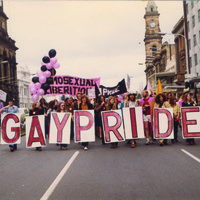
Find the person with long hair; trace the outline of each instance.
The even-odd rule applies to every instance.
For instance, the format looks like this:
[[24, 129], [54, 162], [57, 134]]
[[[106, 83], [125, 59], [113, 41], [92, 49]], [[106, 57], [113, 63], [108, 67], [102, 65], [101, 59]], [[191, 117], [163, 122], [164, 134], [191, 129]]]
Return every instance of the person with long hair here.
[[[88, 99], [87, 95], [83, 94], [81, 97], [81, 102], [78, 107], [78, 110], [92, 110], [93, 108], [93, 106], [90, 102], [89, 97]], [[83, 142], [81, 143], [85, 151], [89, 150], [88, 149], [89, 142]]]
[[48, 113], [47, 112], [48, 104], [44, 98], [41, 98], [39, 102], [40, 102], [40, 106], [43, 111], [44, 114]]
[[178, 142], [178, 129], [179, 121], [178, 123], [180, 116], [180, 107], [178, 103], [177, 101], [176, 103], [176, 99], [175, 96], [171, 96], [170, 99], [170, 103], [169, 103], [171, 108], [173, 109], [173, 113], [174, 129], [174, 139], [173, 139], [170, 141], [174, 144], [176, 142]]
[[[188, 93], [190, 92], [186, 93], [184, 97], [184, 101], [182, 103], [182, 107], [186, 107], [195, 106], [195, 104], [191, 97], [190, 93]], [[190, 145], [195, 145], [196, 143], [194, 139], [195, 138], [188, 138], [190, 139], [186, 139], [186, 143], [188, 143]]]
[[102, 95], [101, 94], [98, 98], [97, 102], [94, 109], [95, 113], [95, 123], [97, 131], [98, 136], [101, 140], [102, 138], [102, 144], [105, 144], [104, 137], [102, 135], [102, 124], [101, 113], [103, 110], [104, 112], [106, 108], [105, 107], [105, 97]]
[[79, 106], [79, 104], [80, 104], [82, 100], [81, 101], [82, 96], [82, 92], [78, 92], [76, 93], [77, 101], [74, 102], [74, 110], [78, 110]]
[[[44, 114], [44, 111], [40, 106], [39, 102], [34, 102], [32, 105], [32, 109], [29, 110], [29, 116], [42, 115]], [[42, 151], [42, 147], [36, 147], [36, 150], [41, 151]]]
[[[137, 101], [136, 100], [136, 94], [134, 93], [129, 93], [128, 95], [128, 99], [129, 100], [125, 101], [125, 107], [137, 107], [138, 105]], [[131, 140], [131, 148], [135, 148], [136, 144], [136, 142], [133, 138], [133, 140]]]
[[[162, 93], [160, 93], [156, 95], [155, 100], [154, 108], [170, 108], [169, 101], [168, 103], [166, 96]], [[163, 146], [163, 144], [167, 145], [167, 139], [161, 139], [159, 140], [160, 142], [160, 146]]]
[[[109, 96], [108, 99], [106, 106], [106, 111], [113, 110], [117, 110], [117, 105], [115, 103], [114, 97], [113, 96]], [[118, 142], [112, 142], [111, 144], [111, 148], [117, 148], [118, 144]]]
[[[61, 113], [65, 112], [65, 104], [66, 103], [63, 102], [59, 103], [57, 110], [57, 112]], [[59, 150], [63, 150], [61, 149], [67, 150], [67, 146], [69, 145], [65, 144], [59, 144]]]

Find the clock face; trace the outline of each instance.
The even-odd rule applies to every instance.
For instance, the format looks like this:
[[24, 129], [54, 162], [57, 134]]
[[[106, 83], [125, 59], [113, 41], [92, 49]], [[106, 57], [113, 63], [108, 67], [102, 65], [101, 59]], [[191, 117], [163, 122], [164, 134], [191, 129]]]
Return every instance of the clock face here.
[[151, 22], [150, 25], [153, 29], [156, 25], [155, 22]]

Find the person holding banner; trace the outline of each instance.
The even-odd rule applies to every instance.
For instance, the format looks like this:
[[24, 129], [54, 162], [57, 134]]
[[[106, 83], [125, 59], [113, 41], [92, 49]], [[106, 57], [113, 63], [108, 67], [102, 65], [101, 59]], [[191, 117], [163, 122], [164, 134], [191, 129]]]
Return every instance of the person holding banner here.
[[[65, 109], [65, 103], [62, 102], [58, 105], [57, 112], [61, 112], [60, 113], [67, 111]], [[62, 150], [62, 148], [65, 150], [67, 150], [67, 146], [69, 145], [66, 144], [59, 144], [59, 150]]]
[[40, 106], [42, 109], [44, 114], [48, 113], [47, 112], [48, 104], [44, 98], [41, 98], [40, 101]]
[[[34, 102], [32, 105], [32, 109], [30, 109], [29, 114], [29, 116], [42, 115], [44, 114], [44, 110], [41, 108], [39, 103], [38, 102]], [[36, 150], [41, 151], [42, 151], [42, 147], [36, 147]]]
[[102, 144], [105, 144], [104, 137], [102, 137], [102, 125], [101, 112], [106, 110], [105, 105], [105, 97], [102, 95], [101, 94], [98, 98], [98, 100], [96, 104], [94, 109], [95, 111], [95, 124], [97, 128], [98, 137], [101, 139], [102, 139]]
[[[152, 97], [149, 97], [149, 94], [147, 90], [144, 90], [142, 93], [143, 99], [140, 100], [140, 106], [144, 107], [143, 108], [144, 124], [145, 133], [147, 140], [145, 144], [145, 145], [149, 145], [149, 144], [153, 143], [152, 126], [151, 121], [152, 123], [152, 119], [151, 112], [153, 103], [150, 103], [154, 100], [153, 99]], [[151, 140], [150, 138], [151, 136]]]
[[[160, 93], [156, 95], [155, 99], [155, 103], [154, 108], [170, 108], [169, 102], [167, 100], [166, 95], [162, 94], [164, 93]], [[160, 142], [160, 146], [163, 146], [163, 144], [167, 145], [167, 139], [161, 139], [159, 140]]]
[[81, 92], [77, 92], [76, 97], [77, 97], [77, 101], [75, 102], [74, 103], [74, 110], [78, 110], [79, 108], [79, 106], [82, 101], [81, 97], [82, 99], [82, 93]]
[[[8, 106], [6, 106], [1, 109], [0, 108], [0, 113], [4, 112], [7, 113], [19, 113], [18, 107], [14, 105], [14, 99], [10, 97], [9, 99], [8, 97]], [[16, 150], [17, 150], [17, 144], [10, 144], [9, 147], [11, 152], [12, 152]]]
[[[186, 107], [195, 106], [195, 104], [191, 97], [190, 93], [188, 93], [190, 92], [186, 93], [184, 97], [184, 101], [182, 103], [182, 107]], [[186, 139], [186, 143], [190, 145], [195, 145], [196, 143], [194, 139], [195, 138], [188, 138], [190, 139]]]
[[[128, 96], [128, 100], [125, 101], [125, 107], [137, 107], [138, 105], [136, 99], [136, 94], [134, 93], [129, 93]], [[135, 148], [136, 144], [136, 141], [135, 140], [131, 140], [131, 148]]]
[[[106, 106], [106, 111], [111, 110], [117, 110], [117, 105], [115, 104], [115, 100], [113, 96], [109, 96], [108, 99]], [[117, 148], [118, 144], [118, 142], [115, 142], [111, 143], [111, 148]]]
[[[79, 105], [77, 110], [92, 110], [93, 108], [93, 106], [90, 102], [89, 97], [88, 99], [87, 95], [83, 94], [81, 97], [81, 103]], [[86, 142], [83, 142], [81, 143], [85, 151], [88, 150], [88, 144], [90, 143]]]
[[71, 113], [71, 132], [70, 139], [73, 140], [74, 136], [74, 118], [73, 120], [74, 116], [73, 113], [74, 109], [74, 105], [72, 101], [72, 98], [67, 97], [65, 100], [65, 109], [66, 111]]
[[[0, 98], [0, 108], [1, 110], [4, 106], [2, 101], [1, 100]], [[0, 114], [0, 120], [1, 122], [1, 112]], [[0, 127], [1, 127], [1, 123], [0, 122]]]
[[175, 96], [171, 96], [170, 99], [170, 106], [173, 110], [174, 127], [174, 139], [171, 140], [172, 144], [174, 144], [176, 140], [176, 142], [178, 142], [178, 138], [177, 140], [178, 134], [178, 128], [180, 117], [180, 107], [178, 103], [177, 101], [176, 103], [176, 99]]

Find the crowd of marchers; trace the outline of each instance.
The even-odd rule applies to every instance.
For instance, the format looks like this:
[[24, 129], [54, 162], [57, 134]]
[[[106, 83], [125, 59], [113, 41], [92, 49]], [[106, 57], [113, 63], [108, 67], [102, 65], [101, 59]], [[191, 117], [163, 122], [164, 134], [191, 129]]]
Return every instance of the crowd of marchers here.
[[[102, 94], [95, 99], [91, 101], [90, 100], [87, 95], [77, 91], [76, 98], [71, 97], [69, 96], [64, 100], [59, 101], [55, 99], [47, 103], [45, 99], [41, 98], [38, 102], [34, 102], [29, 112], [29, 116], [40, 115], [45, 115], [45, 135], [47, 139], [49, 135], [49, 131], [51, 112], [71, 112], [71, 128], [70, 139], [73, 140], [74, 134], [74, 110], [89, 110], [93, 109], [95, 112], [95, 128], [96, 136], [102, 140], [102, 144], [105, 144], [103, 133], [101, 114], [102, 111], [106, 111], [113, 110], [122, 109], [125, 107], [136, 107], [141, 106], [143, 110], [144, 129], [146, 140], [145, 145], [149, 145], [154, 142], [153, 135], [153, 112], [154, 108], [173, 108], [174, 132], [174, 137], [171, 141], [172, 145], [173, 144], [178, 141], [178, 127], [182, 128], [181, 127], [180, 118], [180, 107], [196, 106], [200, 106], [200, 104], [196, 103], [191, 96], [190, 92], [184, 93], [180, 93], [177, 100], [174, 94], [170, 92], [166, 93], [154, 94], [149, 95], [148, 91], [144, 90], [142, 93], [142, 99], [136, 99], [136, 93], [128, 93], [124, 96], [122, 101], [119, 101], [118, 96], [112, 96], [105, 98]], [[19, 113], [18, 107], [14, 105], [14, 99], [9, 97], [8, 102], [8, 106], [4, 107], [2, 102], [0, 102], [0, 113]], [[127, 142], [131, 148], [136, 148], [136, 140], [128, 140]], [[167, 145], [169, 140], [165, 139], [160, 139], [159, 142], [160, 146]], [[17, 149], [17, 144], [10, 144], [9, 146], [11, 153]], [[186, 140], [187, 144], [191, 145], [195, 145], [195, 140], [191, 138]], [[67, 144], [58, 144], [60, 150], [67, 150]], [[84, 150], [88, 150], [88, 142], [83, 142], [82, 145]], [[116, 148], [118, 145], [117, 141], [111, 144], [111, 148]], [[36, 150], [42, 151], [42, 147], [36, 147]]]

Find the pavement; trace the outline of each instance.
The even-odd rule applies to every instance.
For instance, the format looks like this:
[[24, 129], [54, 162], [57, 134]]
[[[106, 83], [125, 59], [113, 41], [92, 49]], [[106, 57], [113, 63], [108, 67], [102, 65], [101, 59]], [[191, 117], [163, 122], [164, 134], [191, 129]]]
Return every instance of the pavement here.
[[[59, 150], [55, 144], [49, 144], [40, 152], [33, 149], [26, 148], [25, 137], [22, 137], [22, 141], [15, 152], [11, 153], [7, 145], [0, 145], [0, 178], [1, 182], [0, 193], [0, 199], [5, 200], [33, 200], [40, 199], [61, 200], [65, 199], [74, 200], [149, 200], [155, 200], [159, 199], [166, 200], [200, 200], [200, 172], [200, 139], [196, 139], [196, 145], [187, 145], [182, 138], [179, 129], [179, 142], [174, 144], [169, 141], [169, 144], [160, 148], [158, 140], [152, 144], [147, 146], [144, 139], [138, 140], [136, 148], [132, 148], [125, 142], [119, 143], [119, 147], [115, 149], [110, 149], [110, 144], [102, 145], [101, 140], [97, 138], [95, 143], [89, 143], [89, 151], [84, 151], [80, 144], [76, 144], [72, 141], [67, 150]], [[194, 156], [193, 158], [182, 151], [184, 150]], [[72, 162], [71, 159], [76, 153], [76, 156]]]

